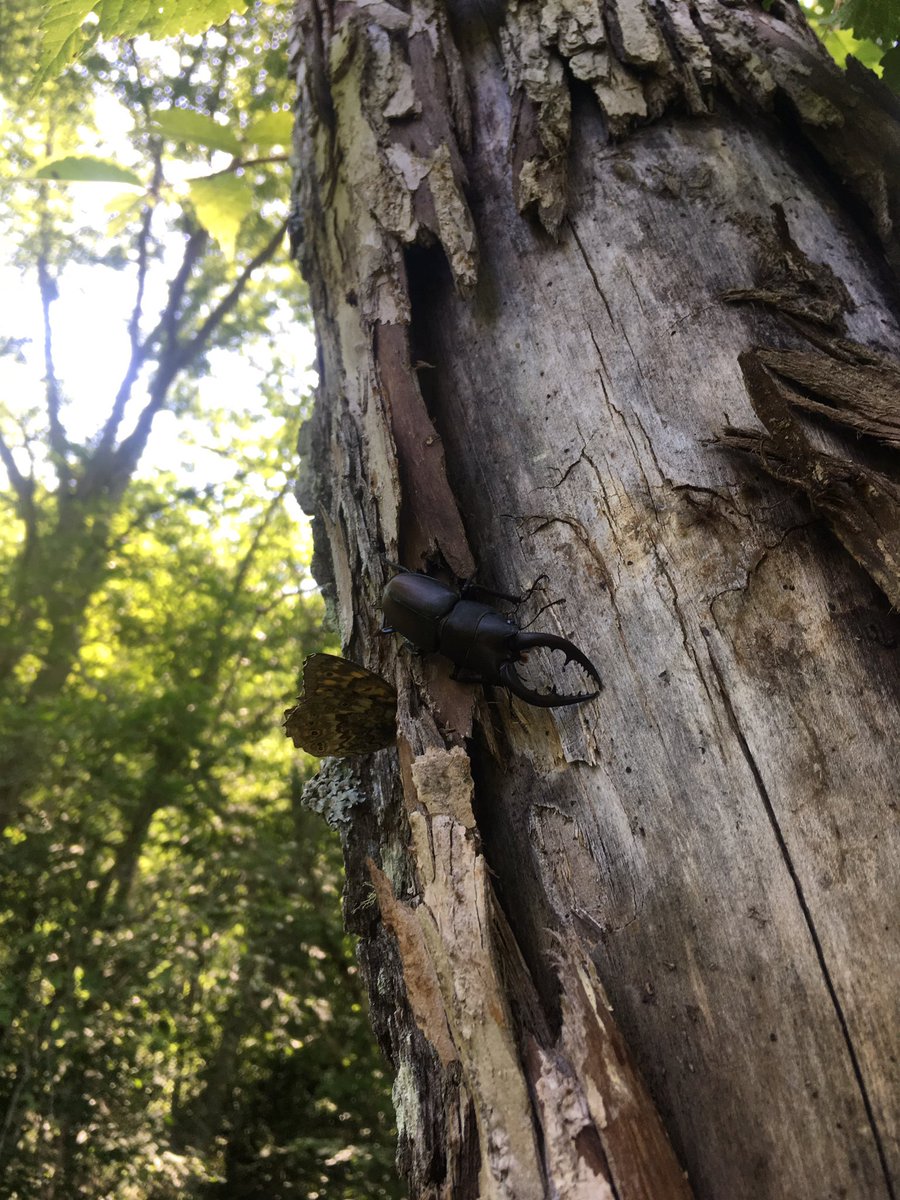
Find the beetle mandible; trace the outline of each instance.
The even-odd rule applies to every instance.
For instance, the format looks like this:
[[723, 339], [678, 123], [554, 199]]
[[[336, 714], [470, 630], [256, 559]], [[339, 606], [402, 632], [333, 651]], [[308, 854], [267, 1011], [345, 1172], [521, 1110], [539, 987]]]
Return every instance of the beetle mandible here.
[[[468, 682], [502, 686], [527, 703], [542, 707], [555, 707], [584, 702], [595, 698], [603, 687], [599, 674], [585, 654], [567, 639], [552, 634], [524, 632], [512, 618], [489, 605], [467, 598], [476, 585], [466, 585], [462, 593], [431, 576], [402, 570], [388, 581], [383, 594], [384, 633], [398, 632], [421, 653], [440, 653], [454, 664], [453, 678]], [[566, 663], [575, 661], [597, 685], [595, 692], [570, 694], [543, 693], [530, 688], [516, 671], [516, 664], [523, 661], [527, 650], [541, 647], [564, 652]]]

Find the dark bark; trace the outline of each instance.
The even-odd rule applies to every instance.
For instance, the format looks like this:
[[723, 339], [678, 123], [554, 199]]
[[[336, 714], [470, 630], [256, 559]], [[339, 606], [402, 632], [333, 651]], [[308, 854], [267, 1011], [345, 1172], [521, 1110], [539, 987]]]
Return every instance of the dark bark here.
[[[303, 503], [315, 520], [317, 570], [351, 655], [398, 684], [398, 750], [326, 769], [314, 801], [343, 831], [348, 873], [346, 909], [370, 982], [376, 1029], [398, 1068], [399, 1155], [414, 1197], [670, 1197], [687, 1193], [635, 1063], [698, 1197], [896, 1197], [900, 1188], [900, 1077], [891, 1049], [900, 943], [890, 909], [900, 853], [896, 837], [897, 643], [898, 466], [896, 456], [898, 105], [861, 67], [840, 73], [790, 5], [624, 1], [392, 7], [301, 0], [297, 26], [299, 204], [306, 233], [302, 259], [318, 320], [321, 383], [316, 412], [304, 436]], [[552, 599], [541, 626], [575, 639], [600, 665], [607, 687], [598, 703], [549, 713], [451, 682], [441, 661], [413, 660], [377, 634], [385, 560], [442, 567], [513, 594], [548, 576], [524, 618]]]

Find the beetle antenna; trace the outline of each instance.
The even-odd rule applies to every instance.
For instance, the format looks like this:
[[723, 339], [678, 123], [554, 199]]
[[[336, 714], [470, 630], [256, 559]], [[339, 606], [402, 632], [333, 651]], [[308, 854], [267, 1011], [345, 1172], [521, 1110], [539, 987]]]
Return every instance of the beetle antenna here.
[[528, 624], [522, 627], [523, 631], [530, 628], [546, 610], [557, 605], [564, 605], [566, 602], [565, 598], [558, 598], [543, 605]]
[[521, 603], [523, 603], [530, 599], [541, 583], [545, 581], [549, 582], [549, 576], [545, 573], [541, 573], [535, 580], [522, 599]]
[[464, 598], [475, 592], [511, 603], [517, 609], [529, 600], [542, 581], [549, 581], [549, 576], [541, 573], [523, 596], [513, 595], [498, 591], [477, 583], [474, 575], [462, 583], [460, 593]]

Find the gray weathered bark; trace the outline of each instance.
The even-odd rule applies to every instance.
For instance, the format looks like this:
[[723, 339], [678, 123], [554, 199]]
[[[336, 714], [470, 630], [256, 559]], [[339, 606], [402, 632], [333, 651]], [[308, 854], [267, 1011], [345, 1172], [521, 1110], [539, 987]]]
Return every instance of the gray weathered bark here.
[[[900, 1194], [898, 1018], [897, 664], [900, 538], [896, 276], [900, 124], [897, 105], [866, 72], [834, 69], [792, 4], [665, 0], [511, 0], [506, 4], [300, 1], [297, 20], [298, 206], [306, 229], [302, 260], [316, 309], [321, 377], [317, 410], [306, 435], [303, 499], [316, 524], [316, 573], [334, 604], [348, 654], [398, 683], [398, 750], [326, 767], [315, 799], [345, 836], [348, 925], [360, 935], [377, 1030], [396, 1065], [401, 1162], [414, 1197], [650, 1197], [893, 1198]], [[450, 682], [444, 662], [412, 659], [376, 633], [387, 558], [419, 569], [427, 562], [513, 593], [548, 575], [524, 616], [552, 599], [538, 626], [571, 637], [601, 665], [607, 689], [593, 704], [549, 712]]]

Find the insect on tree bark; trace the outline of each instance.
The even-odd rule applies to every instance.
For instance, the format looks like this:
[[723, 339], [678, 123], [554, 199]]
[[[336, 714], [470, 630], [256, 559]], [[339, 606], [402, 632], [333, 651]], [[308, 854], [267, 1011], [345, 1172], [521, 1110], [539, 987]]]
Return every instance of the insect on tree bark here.
[[[862, 67], [834, 67], [792, 3], [656, 0], [358, 3], [300, 0], [296, 25], [298, 215], [319, 340], [319, 400], [302, 444], [302, 502], [315, 521], [315, 566], [350, 656], [398, 686], [398, 749], [327, 764], [308, 797], [342, 832], [347, 866], [346, 913], [370, 986], [376, 1030], [395, 1067], [400, 1161], [412, 1197], [696, 1197], [889, 1200], [900, 1195], [897, 843], [898, 419], [897, 235], [900, 104]], [[545, 627], [576, 642], [602, 669], [605, 691], [592, 703], [547, 711], [452, 681], [440, 660], [410, 658], [377, 633], [389, 559], [517, 593], [547, 575], [532, 602]]]

